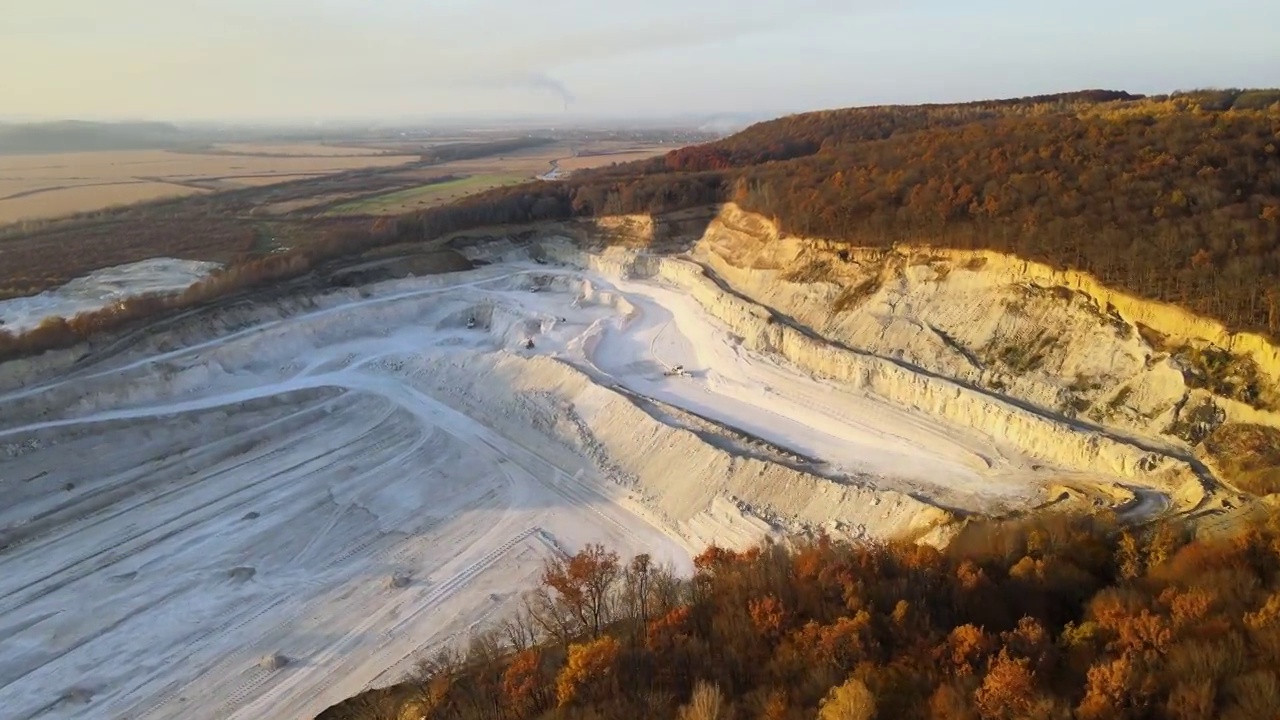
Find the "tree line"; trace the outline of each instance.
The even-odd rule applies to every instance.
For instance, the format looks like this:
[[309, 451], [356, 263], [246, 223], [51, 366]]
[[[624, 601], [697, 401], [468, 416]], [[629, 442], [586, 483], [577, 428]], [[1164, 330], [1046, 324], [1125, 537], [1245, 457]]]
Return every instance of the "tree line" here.
[[758, 125], [723, 141], [677, 150], [659, 160], [614, 170], [595, 179], [626, 185], [626, 172], [675, 180], [696, 172], [720, 172], [725, 198], [773, 219], [787, 232], [872, 246], [917, 243], [1008, 252], [1057, 267], [1088, 271], [1107, 284], [1151, 299], [1171, 302], [1220, 320], [1235, 329], [1280, 334], [1280, 91], [1207, 91], [1146, 99], [1100, 91], [1011, 101], [931, 106], [862, 108], [800, 115]]
[[391, 688], [365, 693], [327, 710], [318, 720], [367, 720], [406, 717], [446, 720], [677, 718], [681, 720], [829, 720], [916, 719], [1247, 720], [1280, 717], [1280, 520], [1230, 537], [1195, 539], [1174, 519], [1141, 530], [1120, 527], [1107, 517], [1049, 515], [1027, 521], [974, 523], [945, 551], [909, 543], [851, 543], [822, 536], [792, 543], [770, 543], [741, 552], [712, 547], [697, 557], [692, 578], [677, 578], [643, 554], [629, 561], [598, 545], [547, 561], [539, 588], [525, 597], [523, 608], [503, 625], [476, 636], [467, 649], [448, 649], [422, 662], [413, 677]]
[[570, 180], [500, 189], [403, 220], [409, 237], [427, 236], [464, 225], [486, 225], [626, 213], [657, 213], [730, 200], [770, 218], [788, 232], [870, 246], [916, 243], [1007, 252], [1059, 268], [1091, 272], [1104, 283], [1149, 299], [1170, 302], [1221, 321], [1234, 329], [1280, 335], [1280, 91], [1224, 90], [1145, 98], [1116, 92], [1098, 91], [953, 105], [891, 106], [807, 113], [758, 124], [724, 140], [678, 149], [658, 158], [576, 173]]

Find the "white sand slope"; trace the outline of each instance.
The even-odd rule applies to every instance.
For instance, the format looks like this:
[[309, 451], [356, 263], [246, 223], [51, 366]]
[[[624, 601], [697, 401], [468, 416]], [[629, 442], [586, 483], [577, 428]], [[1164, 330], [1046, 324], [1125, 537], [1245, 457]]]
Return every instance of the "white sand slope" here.
[[206, 277], [221, 266], [217, 263], [164, 258], [154, 258], [146, 260], [102, 269], [71, 281], [60, 287], [32, 296], [0, 300], [0, 329], [13, 333], [21, 333], [37, 327], [45, 319], [54, 317], [71, 318], [81, 313], [103, 309], [119, 301], [136, 296], [179, 292]]
[[[663, 278], [631, 279], [598, 270], [512, 261], [453, 275], [410, 279], [276, 305], [236, 306], [174, 327], [53, 378], [38, 363], [0, 367], [0, 707], [5, 718], [305, 718], [373, 684], [394, 682], [422, 652], [465, 636], [511, 610], [550, 554], [601, 541], [626, 555], [646, 551], [686, 572], [691, 554], [712, 541], [740, 547], [773, 530], [824, 527], [851, 535], [920, 537], [949, 516], [915, 495], [962, 507], [1026, 506], [1042, 497], [1038, 477], [1108, 479], [1106, 465], [1062, 463], [1008, 437], [1000, 439], [847, 384], [817, 377], [781, 356], [757, 353], [685, 287]], [[664, 375], [675, 364], [685, 365], [687, 378]], [[282, 668], [262, 660], [277, 655], [289, 660]]]

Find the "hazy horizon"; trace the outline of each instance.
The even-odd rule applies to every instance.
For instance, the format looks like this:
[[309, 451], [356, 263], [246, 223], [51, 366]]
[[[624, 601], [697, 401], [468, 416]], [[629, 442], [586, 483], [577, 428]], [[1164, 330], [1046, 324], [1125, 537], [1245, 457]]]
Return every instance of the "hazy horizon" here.
[[1069, 7], [1032, 7], [1004, 0], [972, 3], [963, 8], [932, 0], [878, 7], [858, 2], [839, 5], [825, 0], [705, 0], [694, 13], [675, 0], [619, 5], [605, 12], [584, 0], [441, 0], [431, 3], [391, 0], [368, 6], [349, 0], [189, 0], [182, 5], [156, 0], [48, 0], [9, 9], [0, 31], [0, 61], [15, 71], [0, 78], [0, 104], [6, 117], [36, 119], [292, 122], [523, 116], [552, 118], [657, 117], [722, 113], [765, 115], [853, 105], [957, 101], [1098, 88], [1153, 94], [1200, 87], [1256, 87], [1280, 85], [1280, 3], [1246, 0], [1214, 3], [1084, 0]]

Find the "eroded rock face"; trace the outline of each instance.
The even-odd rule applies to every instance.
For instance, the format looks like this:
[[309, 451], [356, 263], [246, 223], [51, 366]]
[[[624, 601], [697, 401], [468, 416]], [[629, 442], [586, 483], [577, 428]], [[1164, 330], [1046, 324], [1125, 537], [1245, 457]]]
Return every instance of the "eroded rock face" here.
[[809, 318], [793, 316], [750, 299], [715, 273], [713, 268], [688, 259], [637, 255], [633, 250], [617, 248], [598, 253], [580, 251], [575, 243], [562, 239], [544, 239], [541, 250], [557, 260], [614, 276], [659, 279], [687, 293], [751, 350], [780, 357], [806, 371], [837, 381], [845, 386], [864, 389], [892, 403], [998, 439], [1047, 462], [1104, 477], [1117, 477], [1160, 486], [1179, 498], [1178, 504], [1187, 509], [1204, 501], [1202, 481], [1173, 447], [1130, 439], [1096, 424], [1082, 426], [1051, 407], [1043, 408], [1019, 400], [967, 378], [947, 376], [943, 367], [918, 364], [901, 352], [877, 352], [881, 347], [865, 349], [828, 338], [803, 323], [819, 314], [809, 308]]
[[897, 357], [946, 376], [990, 387], [1043, 408], [1088, 418], [1092, 421], [1157, 434], [1177, 418], [1189, 392], [1217, 396], [1229, 422], [1257, 422], [1257, 412], [1276, 410], [1280, 357], [1274, 347], [1256, 335], [1227, 333], [1220, 325], [1165, 304], [1146, 301], [1112, 291], [1085, 274], [1060, 271], [996, 253], [904, 247], [891, 252], [850, 248], [824, 241], [779, 237], [760, 219], [730, 208], [710, 225], [691, 253], [739, 292], [800, 321], [827, 338], [870, 352]]
[[[1114, 431], [1199, 458], [1213, 468], [1225, 463], [1203, 441], [1220, 428], [1247, 427], [1280, 428], [1280, 350], [1260, 335], [1230, 332], [1217, 322], [1164, 303], [1149, 301], [1112, 290], [1085, 273], [1061, 271], [1000, 253], [903, 246], [890, 251], [851, 247], [837, 242], [784, 236], [766, 219], [729, 205], [698, 226], [699, 234], [674, 240], [680, 222], [642, 224], [647, 243], [661, 237], [728, 291], [834, 345], [899, 362], [969, 387], [989, 391], [1045, 414]], [[689, 280], [699, 273], [694, 267], [676, 264], [663, 271]], [[653, 275], [653, 258], [632, 261], [628, 271]], [[606, 269], [627, 262], [606, 253], [593, 263]], [[746, 337], [782, 338], [775, 327], [770, 337], [747, 331]], [[611, 222], [607, 231], [615, 234], [627, 223]]]

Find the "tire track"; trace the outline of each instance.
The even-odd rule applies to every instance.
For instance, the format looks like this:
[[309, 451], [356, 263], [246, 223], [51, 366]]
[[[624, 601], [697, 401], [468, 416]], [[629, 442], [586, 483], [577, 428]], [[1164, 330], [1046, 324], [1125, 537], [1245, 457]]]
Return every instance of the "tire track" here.
[[[345, 444], [287, 467], [282, 471], [267, 475], [222, 494], [202, 506], [203, 513], [185, 513], [170, 518], [100, 549], [66, 566], [0, 596], [0, 601], [5, 601], [22, 592], [95, 560], [100, 561], [19, 600], [17, 606], [28, 604], [68, 585], [100, 572], [121, 560], [149, 549], [178, 534], [221, 515], [241, 509], [270, 493], [270, 489], [227, 505], [221, 503], [276, 481], [283, 485], [289, 484], [279, 477], [331, 456], [336, 456], [319, 469], [330, 467], [344, 458], [359, 453], [351, 449], [352, 445], [371, 434], [375, 428], [370, 428], [349, 444]], [[155, 498], [140, 501], [112, 516], [117, 518], [142, 507], [155, 505], [155, 501], [182, 493], [192, 485], [205, 483], [214, 478], [258, 462], [259, 458], [242, 461], [231, 467], [164, 492]], [[168, 530], [137, 545], [129, 545], [167, 526]], [[283, 455], [289, 447], [280, 447], [268, 455]], [[14, 609], [0, 607], [0, 618]], [[303, 474], [314, 474], [314, 470]]]
[[[108, 488], [102, 488], [79, 498], [81, 505], [84, 501], [112, 491], [128, 491], [128, 498], [142, 494], [152, 487], [175, 481], [165, 477], [164, 473], [187, 463], [193, 463], [216, 448], [227, 445], [234, 446], [248, 436], [298, 418], [308, 413], [324, 412], [324, 406], [301, 411], [276, 421], [229, 436], [220, 441], [196, 449], [190, 453], [181, 453], [162, 460], [158, 466], [144, 466], [122, 474], [123, 478]], [[73, 523], [78, 524], [75, 533], [79, 534], [115, 519], [134, 510], [141, 504], [151, 505], [158, 500], [182, 491], [202, 481], [199, 474], [194, 474], [189, 482], [151, 497], [143, 503], [136, 503], [115, 513], [116, 504], [109, 504], [100, 509], [89, 510], [77, 517], [73, 517], [59, 523], [47, 532], [54, 532]], [[278, 454], [283, 451], [282, 445], [288, 442], [287, 438], [263, 448], [251, 448], [261, 453], [239, 464], [235, 468]], [[22, 548], [45, 537], [38, 534], [7, 545], [6, 552]], [[153, 480], [138, 487], [138, 479], [147, 476], [154, 476]], [[27, 551], [23, 552], [12, 557], [21, 558]]]
[[[352, 301], [331, 307], [304, 313], [259, 324], [202, 342], [150, 356], [123, 365], [76, 377], [74, 383], [116, 375], [139, 368], [188, 355], [292, 324], [299, 324], [330, 316], [369, 307], [477, 287], [526, 273], [522, 270], [467, 282], [429, 287], [425, 289], [401, 292], [379, 297]], [[59, 387], [71, 381], [59, 380], [54, 382], [14, 391], [0, 395], [0, 404], [40, 394]]]
[[[361, 637], [380, 624], [393, 612], [400, 614], [404, 602], [394, 599], [362, 614], [364, 619], [348, 631], [337, 641], [329, 644], [320, 654], [307, 658], [308, 665], [325, 668], [326, 676], [345, 677], [353, 670], [353, 666], [369, 661], [368, 656], [357, 659], [349, 648], [361, 642]], [[426, 594], [412, 603], [415, 609], [390, 629], [399, 629], [409, 619], [436, 606], [479, 575], [520, 542], [534, 534], [538, 528], [527, 528], [461, 569], [434, 587]], [[267, 678], [266, 674], [257, 673], [245, 682], [219, 708], [219, 716], [232, 720], [239, 717], [256, 718], [262, 717], [261, 711], [271, 705], [272, 701], [294, 689], [301, 682], [298, 674], [278, 684], [252, 703], [237, 708], [246, 697], [260, 686]], [[472, 543], [469, 547], [479, 545], [499, 528], [494, 528]], [[390, 630], [378, 634], [383, 648], [390, 636]], [[333, 665], [335, 657], [339, 661]]]
[[[494, 565], [499, 560], [522, 542], [542, 532], [540, 527], [535, 526], [526, 529], [514, 536], [456, 575], [445, 581], [419, 603], [420, 609], [395, 625], [386, 629], [381, 635], [384, 640], [383, 645], [422, 612], [428, 612]], [[387, 668], [395, 668], [430, 645], [441, 646], [456, 638], [459, 633], [455, 633], [442, 639], [429, 639], [389, 663], [377, 662]], [[379, 678], [375, 677], [361, 689], [366, 690], [375, 684]], [[479, 619], [481, 620], [495, 612], [496, 608], [491, 608]]]
[[96, 628], [93, 633], [55, 652], [36, 665], [30, 667], [24, 672], [11, 676], [0, 676], [0, 691], [25, 678], [46, 668], [51, 664], [72, 653], [84, 646], [109, 634], [128, 623], [139, 619], [139, 615], [162, 605], [170, 600], [191, 590], [192, 586], [188, 585], [172, 589], [161, 596], [150, 601], [103, 626]]
[[[254, 659], [252, 654], [268, 645], [267, 638], [284, 633], [281, 628], [292, 619], [308, 617], [322, 600], [318, 595], [298, 606], [296, 597], [289, 599], [295, 605], [241, 646], [247, 649], [223, 658], [201, 674], [206, 677], [237, 677]], [[311, 587], [322, 588], [335, 586], [342, 578], [332, 574], [348, 560], [372, 546], [382, 544], [387, 546], [375, 552], [361, 567], [377, 567], [389, 558], [394, 558], [406, 550], [391, 545], [394, 535], [378, 534], [366, 537], [363, 541], [346, 547], [341, 555], [332, 558], [326, 566], [315, 573], [317, 577]], [[352, 609], [352, 615], [367, 618], [358, 628], [345, 634], [338, 644], [362, 633], [399, 605], [389, 609], [385, 604], [379, 608], [368, 606]], [[255, 669], [248, 678], [240, 680], [236, 690], [225, 696], [239, 699], [242, 704], [259, 687], [273, 677], [273, 673], [262, 673]], [[145, 717], [160, 711], [185, 684], [181, 684], [153, 703], [139, 717]], [[411, 536], [420, 536], [436, 528], [441, 521], [434, 518], [411, 529]], [[490, 535], [503, 529], [501, 525], [489, 530], [471, 542], [468, 547], [481, 543]], [[317, 665], [317, 656], [304, 658], [308, 666]], [[335, 652], [334, 643], [329, 643], [321, 654]], [[489, 504], [484, 503], [477, 507], [473, 501], [466, 504], [470, 508], [482, 508]], [[496, 500], [498, 496], [491, 491], [482, 497]], [[229, 704], [222, 709], [229, 713], [235, 710], [235, 705]], [[350, 568], [346, 574], [358, 573], [362, 568]]]
[[[414, 603], [415, 610], [405, 619], [395, 624], [397, 628], [402, 626], [410, 619], [436, 606], [481, 573], [517, 544], [535, 532], [538, 528], [530, 528], [494, 549], [432, 589], [427, 595]], [[338, 647], [353, 637], [365, 632], [379, 621], [381, 617], [394, 610], [398, 613], [400, 606], [393, 603], [385, 603], [375, 611], [366, 607], [360, 612], [369, 619], [344, 636], [338, 643], [328, 645], [320, 657], [309, 660], [310, 664], [322, 664], [337, 651]], [[505, 520], [514, 519], [511, 504], [518, 481], [503, 461], [507, 454], [482, 439], [482, 444], [492, 450], [498, 458], [497, 463], [501, 473], [508, 480], [508, 501], [504, 515]], [[349, 666], [355, 664], [351, 652], [345, 652], [340, 656], [339, 667], [327, 670], [330, 676], [342, 676], [355, 670]], [[509, 523], [500, 521], [490, 529], [477, 535], [471, 533], [475, 538], [467, 544], [468, 549], [485, 542], [491, 536], [501, 531]], [[273, 688], [269, 693], [271, 698], [279, 697], [300, 681], [296, 680], [286, 686]], [[385, 648], [391, 636], [386, 631], [380, 635], [381, 648]], [[251, 706], [235, 713], [247, 712], [256, 706], [265, 704], [267, 700], [259, 699]], [[463, 528], [474, 530], [479, 528]]]

